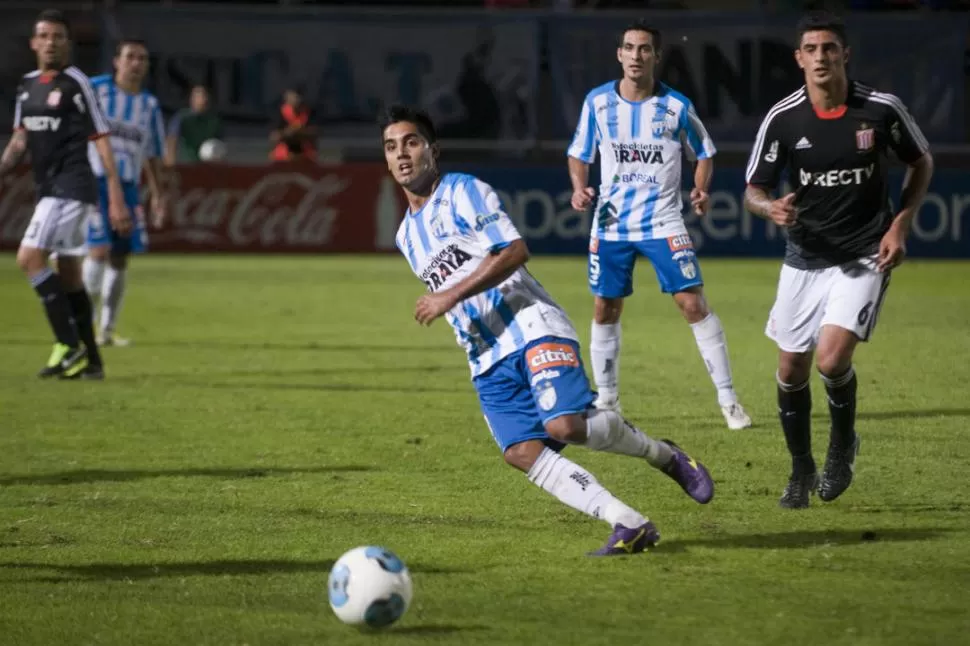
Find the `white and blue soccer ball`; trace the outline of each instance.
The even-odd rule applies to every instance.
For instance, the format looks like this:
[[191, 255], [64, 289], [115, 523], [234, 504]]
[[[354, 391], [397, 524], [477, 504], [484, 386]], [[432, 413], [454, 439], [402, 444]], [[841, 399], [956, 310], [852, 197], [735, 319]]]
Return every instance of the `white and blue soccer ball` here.
[[346, 552], [335, 563], [328, 577], [328, 593], [330, 606], [338, 618], [346, 624], [376, 628], [383, 628], [399, 620], [406, 612], [411, 602], [413, 590], [410, 574], [402, 560], [385, 548], [374, 546], [361, 546]]

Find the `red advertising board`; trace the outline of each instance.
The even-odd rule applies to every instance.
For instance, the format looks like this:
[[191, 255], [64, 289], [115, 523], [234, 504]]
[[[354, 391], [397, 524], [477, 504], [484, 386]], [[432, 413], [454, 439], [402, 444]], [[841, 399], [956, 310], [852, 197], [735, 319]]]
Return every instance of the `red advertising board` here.
[[[278, 164], [262, 166], [180, 165], [173, 174], [170, 188], [170, 218], [164, 229], [148, 231], [151, 251], [204, 252], [365, 252], [392, 249], [394, 232], [404, 210], [399, 190], [387, 174], [386, 167], [378, 164]], [[0, 187], [0, 249], [16, 249], [31, 216], [34, 202], [33, 177], [25, 168], [7, 178]]]

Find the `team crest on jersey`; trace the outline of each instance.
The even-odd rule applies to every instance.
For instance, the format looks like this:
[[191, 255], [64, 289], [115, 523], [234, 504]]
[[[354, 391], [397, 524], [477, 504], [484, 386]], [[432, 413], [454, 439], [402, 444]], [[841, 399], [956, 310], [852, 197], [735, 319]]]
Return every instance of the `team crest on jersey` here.
[[556, 390], [552, 383], [545, 382], [538, 385], [535, 390], [535, 395], [538, 406], [545, 411], [551, 411], [556, 404], [558, 399]]
[[685, 279], [691, 280], [697, 277], [697, 269], [695, 263], [692, 262], [680, 263], [680, 268], [681, 272]]
[[855, 134], [856, 138], [857, 150], [860, 152], [865, 152], [870, 150], [874, 147], [875, 141], [875, 136], [874, 129], [866, 123], [864, 121]]
[[667, 238], [668, 243], [670, 250], [675, 252], [687, 249], [692, 249], [693, 247], [692, 239], [688, 233], [684, 233], [673, 236]]
[[444, 224], [439, 214], [434, 214], [429, 223], [432, 234], [439, 240], [443, 240], [447, 237], [447, 233], [445, 229]]
[[62, 95], [62, 91], [58, 88], [54, 88], [48, 95], [46, 102], [49, 107], [55, 108], [59, 106]]

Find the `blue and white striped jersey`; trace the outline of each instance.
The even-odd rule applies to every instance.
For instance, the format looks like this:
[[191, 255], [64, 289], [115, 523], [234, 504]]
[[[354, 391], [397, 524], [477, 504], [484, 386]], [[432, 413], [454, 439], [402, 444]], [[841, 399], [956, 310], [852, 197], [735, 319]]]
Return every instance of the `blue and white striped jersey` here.
[[[468, 276], [492, 253], [521, 238], [492, 187], [468, 174], [448, 173], [442, 177], [439, 185], [422, 209], [414, 213], [407, 211], [396, 235], [396, 244], [408, 261], [413, 271], [432, 293], [452, 287]], [[567, 315], [523, 266], [500, 284], [459, 303], [444, 316], [454, 330], [458, 344], [466, 351], [473, 378], [483, 373], [500, 360], [536, 339], [551, 335], [578, 341], [578, 337]]]
[[[110, 138], [119, 176], [122, 182], [139, 184], [144, 159], [163, 156], [164, 128], [159, 102], [155, 96], [144, 90], [135, 95], [129, 94], [117, 86], [112, 75], [101, 75], [91, 79], [91, 83], [110, 125]], [[93, 144], [89, 146], [89, 161], [96, 176], [103, 177], [104, 169], [96, 149]]]
[[637, 241], [670, 237], [684, 232], [681, 186], [682, 152], [692, 160], [710, 158], [716, 154], [715, 147], [689, 99], [662, 83], [658, 83], [657, 94], [641, 102], [628, 101], [620, 97], [617, 80], [593, 89], [586, 97], [575, 133], [566, 155], [590, 164], [594, 161], [598, 148], [601, 165], [601, 177], [598, 200], [593, 215], [592, 237], [610, 241]]

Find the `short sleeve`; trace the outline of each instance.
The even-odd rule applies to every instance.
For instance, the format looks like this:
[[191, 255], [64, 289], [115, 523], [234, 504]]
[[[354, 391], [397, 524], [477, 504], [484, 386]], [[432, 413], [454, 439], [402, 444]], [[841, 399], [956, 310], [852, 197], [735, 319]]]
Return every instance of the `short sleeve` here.
[[510, 217], [505, 211], [497, 193], [490, 185], [470, 176], [463, 184], [455, 210], [458, 230], [471, 237], [482, 252], [493, 253], [507, 246], [521, 237]]

